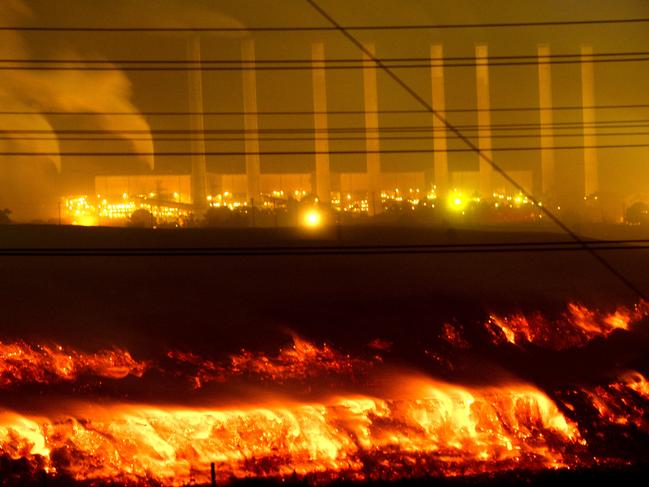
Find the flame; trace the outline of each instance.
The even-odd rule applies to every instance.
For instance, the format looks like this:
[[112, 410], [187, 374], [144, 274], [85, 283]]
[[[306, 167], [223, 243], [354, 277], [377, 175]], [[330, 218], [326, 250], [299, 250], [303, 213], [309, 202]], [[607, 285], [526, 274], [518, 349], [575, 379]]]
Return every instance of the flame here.
[[622, 426], [631, 425], [643, 432], [649, 433], [649, 420], [646, 413], [649, 402], [649, 383], [643, 375], [636, 371], [628, 371], [620, 376], [615, 382], [606, 385], [583, 389], [572, 394], [575, 395], [584, 395], [596, 412], [600, 422], [607, 424]]
[[[160, 362], [135, 360], [126, 350], [114, 349], [88, 353], [57, 345], [0, 342], [0, 387], [22, 394], [45, 393], [57, 383], [85, 384], [88, 378], [132, 379], [147, 399], [129, 403], [113, 390], [92, 389], [109, 395], [91, 403], [77, 397], [87, 388], [65, 388], [67, 400], [45, 405], [35, 401], [22, 405], [0, 406], [0, 462], [18, 462], [18, 483], [43, 472], [65, 482], [183, 485], [210, 481], [210, 464], [215, 463], [219, 483], [235, 478], [259, 477], [285, 480], [296, 476], [312, 483], [346, 480], [396, 480], [404, 478], [468, 475], [516, 470], [531, 471], [632, 463], [627, 451], [610, 446], [649, 433], [649, 381], [638, 371], [626, 371], [612, 380], [545, 391], [532, 384], [513, 380], [480, 386], [443, 382], [423, 375], [385, 368], [378, 351], [389, 355], [389, 341], [368, 344], [369, 359], [340, 352], [327, 344], [316, 344], [293, 335], [293, 342], [272, 354], [244, 350], [217, 361], [191, 352], [170, 351]], [[648, 312], [643, 302], [634, 308], [619, 308], [608, 314], [571, 304], [558, 321], [537, 314], [494, 317], [487, 323], [492, 336], [517, 345], [528, 343], [557, 348], [580, 345], [618, 329], [628, 330]], [[424, 352], [450, 363], [461, 352], [478, 353], [465, 326], [446, 324], [441, 329], [439, 350]], [[186, 386], [187, 403], [169, 405], [152, 398], [146, 389], [152, 378], [193, 384], [193, 391]], [[239, 391], [242, 384], [256, 393], [248, 402], [226, 402], [213, 391]], [[327, 377], [336, 377], [335, 387], [311, 387], [326, 384]], [[210, 382], [223, 383], [213, 389], [201, 389]]]
[[302, 380], [308, 378], [320, 377], [326, 374], [333, 374], [351, 377], [362, 373], [372, 367], [378, 358], [373, 361], [357, 358], [353, 358], [349, 355], [340, 353], [326, 344], [319, 346], [293, 335], [293, 345], [281, 348], [276, 356], [268, 356], [262, 353], [256, 353], [246, 350], [242, 350], [237, 354], [229, 356], [229, 363], [220, 364], [192, 353], [176, 351], [171, 351], [166, 355], [180, 364], [188, 364], [195, 367], [195, 371], [190, 374], [190, 379], [197, 389], [210, 382], [224, 382], [227, 377], [238, 376], [254, 376], [260, 379], [278, 382], [289, 380]]
[[538, 313], [534, 313], [528, 316], [522, 313], [517, 313], [506, 316], [491, 315], [485, 325], [486, 329], [491, 333], [493, 343], [507, 343], [518, 345], [529, 343], [558, 350], [568, 348], [582, 346], [596, 337], [606, 337], [617, 330], [629, 330], [632, 324], [641, 320], [649, 315], [649, 303], [642, 301], [632, 308], [618, 307], [614, 312], [604, 313], [576, 303], [569, 303], [566, 311], [559, 320], [551, 320]]
[[[286, 477], [294, 474], [325, 479], [343, 476], [359, 479], [410, 476], [410, 464], [419, 463], [429, 472], [450, 475], [506, 470], [517, 467], [534, 469], [562, 467], [566, 464], [563, 452], [567, 445], [579, 445], [579, 431], [543, 392], [531, 386], [518, 384], [486, 388], [469, 388], [408, 376], [399, 378], [396, 397], [346, 396], [319, 403], [274, 403], [234, 409], [197, 409], [143, 405], [111, 404], [103, 407], [79, 406], [73, 414], [57, 414], [51, 418], [24, 416], [9, 412], [0, 416], [0, 451], [12, 458], [22, 458], [41, 463], [52, 473], [80, 480], [109, 480], [123, 482], [159, 482], [178, 486], [192, 481], [207, 482], [211, 462], [216, 462], [221, 480], [236, 476]], [[367, 469], [374, 460], [382, 462], [376, 470]]]
[[457, 348], [463, 348], [465, 349], [470, 348], [470, 345], [463, 336], [461, 328], [454, 326], [449, 323], [445, 323], [442, 328], [441, 338], [453, 346]]
[[102, 378], [121, 379], [129, 375], [141, 377], [147, 368], [147, 363], [134, 360], [128, 352], [120, 349], [104, 350], [91, 354], [65, 348], [59, 345], [50, 346], [42, 345], [31, 345], [20, 341], [9, 343], [0, 342], [0, 387], [4, 388], [31, 383], [47, 384], [47, 383], [76, 380], [83, 375], [97, 376]]

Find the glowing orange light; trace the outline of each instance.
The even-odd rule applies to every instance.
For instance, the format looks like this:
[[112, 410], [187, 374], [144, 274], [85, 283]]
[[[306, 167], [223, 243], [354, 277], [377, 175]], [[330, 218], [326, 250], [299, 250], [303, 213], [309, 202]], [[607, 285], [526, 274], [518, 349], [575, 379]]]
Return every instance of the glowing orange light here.
[[319, 227], [322, 223], [322, 215], [316, 209], [312, 209], [307, 211], [304, 215], [303, 222], [306, 227], [313, 228]]

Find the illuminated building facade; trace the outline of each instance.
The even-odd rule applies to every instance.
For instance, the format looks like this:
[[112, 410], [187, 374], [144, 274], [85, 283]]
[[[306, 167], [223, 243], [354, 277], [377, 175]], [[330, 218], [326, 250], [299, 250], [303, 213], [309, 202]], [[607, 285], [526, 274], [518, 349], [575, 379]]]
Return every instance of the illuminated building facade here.
[[[495, 172], [488, 161], [480, 158], [477, 171], [457, 171], [449, 167], [448, 140], [450, 133], [442, 119], [433, 116], [431, 137], [433, 147], [429, 166], [415, 172], [389, 172], [382, 167], [377, 70], [372, 57], [377, 55], [374, 43], [367, 43], [361, 59], [362, 73], [364, 138], [366, 166], [364, 172], [336, 172], [331, 168], [326, 76], [326, 47], [321, 41], [311, 44], [314, 145], [314, 169], [300, 173], [264, 173], [261, 163], [256, 71], [252, 69], [242, 70], [245, 172], [238, 174], [208, 174], [204, 140], [200, 138], [192, 145], [191, 175], [160, 175], [104, 176], [96, 177], [95, 202], [70, 198], [69, 220], [75, 221], [91, 207], [96, 208], [97, 218], [126, 219], [130, 210], [147, 209], [163, 218], [201, 218], [210, 207], [247, 208], [276, 208], [291, 200], [311, 200], [337, 210], [379, 215], [393, 203], [410, 202], [413, 210], [420, 201], [438, 199], [442, 201], [477, 197], [499, 208], [502, 198], [514, 200], [521, 194], [534, 195], [532, 170], [506, 172], [518, 185], [511, 183]], [[549, 65], [550, 47], [544, 43], [537, 46], [540, 126], [540, 192], [536, 198], [545, 198], [552, 194], [555, 183], [552, 85]], [[479, 43], [475, 48], [475, 79], [478, 137], [477, 144], [482, 154], [493, 161], [492, 132], [488, 45]], [[587, 46], [582, 48], [582, 98], [585, 146], [593, 145], [595, 141], [588, 124], [594, 124], [592, 49]], [[440, 43], [430, 46], [432, 106], [442, 117], [446, 116], [444, 65], [444, 49]], [[205, 131], [202, 76], [200, 71], [192, 71], [189, 78], [189, 101], [193, 131]], [[597, 157], [595, 149], [584, 149], [586, 195], [597, 191]], [[254, 68], [256, 61], [254, 40], [246, 39], [241, 42], [241, 60], [247, 68]], [[194, 62], [201, 62], [201, 48], [199, 38], [189, 39], [188, 56]]]

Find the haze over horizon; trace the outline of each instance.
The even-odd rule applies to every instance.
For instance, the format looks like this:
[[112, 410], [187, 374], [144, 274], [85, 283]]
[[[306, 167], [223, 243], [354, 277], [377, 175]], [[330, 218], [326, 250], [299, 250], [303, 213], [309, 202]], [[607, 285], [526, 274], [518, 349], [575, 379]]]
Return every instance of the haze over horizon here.
[[[95, 175], [161, 173], [189, 173], [190, 156], [163, 156], [164, 152], [188, 152], [189, 141], [166, 141], [159, 131], [188, 129], [190, 117], [149, 115], [153, 112], [188, 112], [188, 72], [182, 69], [137, 71], [132, 61], [186, 61], [188, 32], [138, 32], [2, 31], [0, 52], [4, 59], [106, 61], [107, 71], [7, 70], [0, 86], [0, 109], [6, 111], [35, 111], [34, 115], [1, 115], [1, 127], [64, 131], [106, 131], [115, 135], [111, 141], [21, 140], [10, 134], [0, 141], [4, 151], [63, 152], [125, 152], [133, 156], [107, 157], [80, 156], [3, 157], [0, 205], [20, 212], [20, 206], [52, 205], [61, 195], [92, 193]], [[469, 66], [445, 66], [446, 106], [447, 110], [476, 108], [475, 67], [471, 64], [476, 44], [487, 44], [490, 56], [536, 56], [538, 43], [548, 43], [553, 55], [579, 54], [582, 44], [591, 45], [595, 53], [646, 52], [646, 24], [634, 23], [565, 26], [361, 31], [355, 33], [361, 41], [375, 43], [378, 58], [428, 58], [431, 44], [442, 44], [445, 58], [467, 58]], [[146, 1], [130, 0], [91, 5], [79, 0], [65, 0], [58, 2], [13, 0], [0, 8], [1, 24], [20, 26], [95, 27], [249, 28], [262, 27], [323, 26], [323, 20], [300, 1], [220, 1], [161, 1], [153, 8]], [[583, 19], [600, 20], [649, 17], [649, 3], [640, 0], [519, 2], [491, 1], [400, 2], [398, 8], [390, 0], [348, 2], [329, 0], [322, 4], [344, 26], [534, 22]], [[312, 42], [323, 42], [327, 59], [361, 59], [360, 51], [335, 31], [296, 31], [200, 33], [203, 60], [221, 60], [226, 70], [203, 71], [203, 110], [235, 114], [206, 116], [206, 130], [244, 131], [241, 69], [234, 62], [240, 61], [242, 39], [254, 39], [258, 66], [269, 60], [310, 60]], [[648, 105], [649, 61], [594, 63], [595, 105]], [[256, 70], [258, 111], [313, 111], [311, 70]], [[648, 147], [598, 149], [601, 190], [625, 196], [648, 192]], [[489, 66], [491, 108], [538, 107], [537, 65], [532, 57], [525, 65]], [[363, 111], [363, 83], [360, 69], [327, 69], [327, 109], [334, 111]], [[581, 105], [580, 65], [575, 63], [551, 64], [554, 107]], [[582, 149], [556, 151], [558, 192], [566, 201], [583, 192]], [[422, 109], [380, 69], [378, 73], [378, 106], [381, 111]], [[432, 167], [432, 153], [382, 153], [380, 162], [384, 171], [421, 171]], [[313, 155], [266, 156], [261, 159], [262, 172], [304, 172], [314, 170]], [[288, 129], [313, 130], [313, 116], [305, 115], [260, 115], [259, 126], [262, 130]], [[495, 152], [495, 161], [506, 170], [533, 170], [538, 173], [539, 151]], [[380, 113], [380, 127], [429, 126], [433, 121], [429, 113]], [[430, 101], [430, 67], [396, 68], [396, 72], [425, 99]], [[597, 110], [597, 123], [647, 119], [648, 107]], [[633, 128], [616, 130], [623, 135], [599, 137], [599, 145], [646, 144], [649, 138], [637, 122]], [[207, 156], [208, 172], [239, 173], [245, 170], [244, 155]], [[538, 112], [493, 111], [492, 124], [538, 124]], [[365, 171], [364, 154], [331, 154], [332, 171]], [[261, 151], [313, 151], [313, 141], [261, 141]], [[432, 139], [381, 141], [381, 150], [432, 150]], [[475, 171], [479, 165], [477, 155], [467, 152], [449, 153], [450, 171]], [[538, 146], [538, 131], [527, 131], [528, 137], [494, 139], [493, 148]], [[364, 128], [363, 114], [329, 116], [329, 128]], [[243, 140], [206, 141], [206, 151], [243, 153]], [[330, 140], [330, 150], [364, 151], [364, 140]], [[556, 124], [582, 122], [580, 110], [555, 110], [554, 120]], [[461, 126], [476, 124], [476, 112], [449, 113], [449, 122]], [[582, 145], [583, 141], [578, 127], [571, 137], [555, 138], [556, 145]], [[450, 150], [464, 148], [460, 140], [449, 141]], [[110, 111], [127, 112], [133, 116], [109, 116]], [[97, 115], [68, 115], [64, 112], [93, 112]]]

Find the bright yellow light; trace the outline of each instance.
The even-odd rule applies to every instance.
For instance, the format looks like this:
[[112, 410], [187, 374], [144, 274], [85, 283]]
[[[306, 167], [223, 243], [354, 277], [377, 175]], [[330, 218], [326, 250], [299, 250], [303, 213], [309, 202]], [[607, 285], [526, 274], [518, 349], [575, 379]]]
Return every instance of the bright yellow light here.
[[462, 212], [466, 208], [467, 204], [467, 200], [459, 193], [454, 193], [449, 196], [447, 205], [451, 211]]
[[74, 225], [85, 226], [97, 226], [98, 224], [98, 220], [95, 216], [91, 215], [84, 215], [77, 217], [73, 222]]
[[312, 209], [307, 211], [304, 215], [303, 220], [304, 225], [310, 228], [315, 228], [321, 225], [322, 221], [322, 215], [316, 209]]

